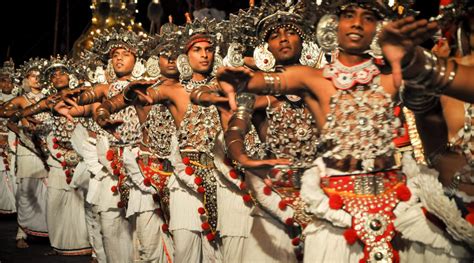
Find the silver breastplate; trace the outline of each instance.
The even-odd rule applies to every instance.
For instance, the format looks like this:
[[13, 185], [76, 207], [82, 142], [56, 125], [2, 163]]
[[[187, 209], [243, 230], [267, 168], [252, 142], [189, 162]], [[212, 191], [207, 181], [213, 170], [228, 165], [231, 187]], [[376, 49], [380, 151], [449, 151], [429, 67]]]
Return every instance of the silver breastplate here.
[[311, 164], [316, 157], [319, 140], [318, 131], [313, 118], [303, 105], [293, 104], [287, 101], [282, 101], [276, 108], [267, 108], [267, 113], [269, 125], [267, 131], [267, 148], [278, 158], [291, 158], [296, 167], [301, 167], [307, 164]]
[[222, 130], [220, 119], [217, 108], [213, 106], [207, 107], [196, 105], [190, 103], [184, 117], [179, 129], [177, 131], [177, 135], [179, 143], [181, 149], [187, 147], [191, 147], [201, 152], [205, 152], [212, 156], [213, 156], [212, 150], [213, 150], [217, 134]]
[[[106, 134], [108, 138], [111, 145], [124, 144], [133, 144], [138, 143], [142, 136], [140, 125], [137, 113], [135, 107], [130, 106], [116, 113], [111, 114], [110, 119], [115, 120], [123, 120], [124, 122], [116, 131], [120, 137], [120, 141], [115, 137], [109, 133]], [[129, 81], [115, 81], [110, 87], [107, 96], [108, 100], [109, 99], [123, 91], [124, 87], [128, 85]]]
[[148, 148], [155, 154], [162, 158], [169, 156], [171, 153], [171, 143], [173, 134], [176, 134], [176, 128], [173, 117], [166, 106], [162, 105], [153, 105], [152, 108], [148, 114], [146, 122], [143, 125], [143, 127], [147, 132], [149, 139]]
[[[367, 80], [367, 72], [362, 69], [356, 69], [359, 71], [342, 72], [332, 79], [334, 86], [338, 88], [336, 94], [331, 97], [330, 104], [330, 111], [326, 118], [326, 122], [321, 134], [321, 138], [327, 150], [322, 156], [340, 160], [347, 158], [354, 158], [362, 161], [362, 169], [365, 171], [371, 171], [374, 167], [375, 159], [379, 157], [390, 157], [394, 154], [395, 148], [393, 139], [401, 125], [399, 119], [394, 116], [393, 111], [394, 104], [391, 98], [390, 94], [386, 93], [383, 88], [379, 83], [381, 78], [378, 75]], [[345, 75], [352, 76], [351, 85], [341, 85], [336, 83]], [[361, 76], [357, 76], [357, 72], [361, 72]]]
[[65, 148], [72, 149], [72, 146], [70, 141], [74, 130], [77, 123], [77, 119], [74, 119], [74, 122], [69, 121], [67, 118], [62, 116], [58, 117], [57, 116], [53, 116], [53, 128], [52, 132], [55, 139], [56, 138], [59, 143]]

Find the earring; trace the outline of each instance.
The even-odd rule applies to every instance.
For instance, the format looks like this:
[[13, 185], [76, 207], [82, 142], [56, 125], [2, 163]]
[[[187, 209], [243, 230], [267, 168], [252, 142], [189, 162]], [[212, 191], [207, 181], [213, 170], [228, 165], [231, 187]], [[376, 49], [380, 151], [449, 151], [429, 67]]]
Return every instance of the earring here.
[[383, 25], [383, 23], [381, 22], [379, 22], [376, 27], [376, 32], [370, 45], [370, 49], [369, 54], [373, 57], [377, 59], [382, 59], [383, 57], [382, 49], [381, 48], [379, 44], [379, 35], [382, 29]]
[[185, 80], [189, 80], [191, 79], [193, 74], [193, 70], [190, 65], [189, 62], [187, 55], [183, 54], [182, 54], [178, 56], [176, 64], [177, 64], [178, 71], [180, 72], [180, 79]]
[[233, 67], [239, 67], [244, 65], [244, 61], [241, 50], [243, 49], [242, 45], [241, 45], [237, 43], [231, 43], [229, 46], [227, 54], [223, 60], [223, 65]]
[[69, 77], [69, 88], [72, 89], [76, 88], [79, 84], [79, 80], [78, 79], [74, 74], [70, 74]]
[[146, 69], [142, 62], [142, 59], [137, 59], [134, 65], [132, 72], [132, 76], [134, 79], [138, 79], [142, 77], [142, 76], [146, 71]]
[[273, 55], [268, 49], [268, 43], [263, 44], [265, 45], [260, 44], [255, 48], [253, 56], [257, 67], [261, 70], [267, 72], [271, 71], [274, 69], [275, 63], [275, 59]]
[[320, 67], [323, 63], [322, 59], [323, 60], [325, 60], [323, 53], [316, 43], [312, 41], [304, 41], [302, 45], [303, 46], [300, 58], [299, 60], [302, 65], [304, 65], [312, 67]]
[[329, 53], [337, 49], [339, 44], [337, 35], [338, 27], [338, 17], [335, 15], [324, 15], [320, 20], [317, 26], [317, 35], [316, 33], [318, 43], [321, 48], [325, 53]]
[[223, 59], [221, 55], [219, 53], [219, 48], [216, 48], [216, 51], [214, 55], [213, 68], [211, 74], [211, 76], [216, 76], [216, 75], [218, 68], [222, 67], [223, 63]]
[[159, 60], [157, 56], [152, 56], [146, 61], [145, 68], [146, 66], [146, 71], [151, 78], [157, 78], [161, 75], [160, 74]]
[[117, 76], [113, 68], [112, 61], [112, 59], [109, 59], [108, 62], [106, 69], [106, 74], [107, 82], [111, 83], [112, 82], [117, 78]]

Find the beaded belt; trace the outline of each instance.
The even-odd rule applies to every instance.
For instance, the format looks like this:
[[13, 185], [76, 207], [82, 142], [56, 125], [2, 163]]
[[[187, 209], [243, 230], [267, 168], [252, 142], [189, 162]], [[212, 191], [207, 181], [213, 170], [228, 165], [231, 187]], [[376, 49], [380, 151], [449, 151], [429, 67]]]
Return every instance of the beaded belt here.
[[344, 236], [349, 244], [352, 244], [359, 240], [364, 244], [364, 255], [363, 262], [372, 262], [379, 261], [390, 262], [397, 261], [398, 253], [392, 246], [391, 241], [395, 234], [395, 228], [393, 224], [395, 217], [393, 210], [400, 201], [407, 201], [411, 195], [409, 190], [406, 186], [406, 180], [404, 175], [397, 169], [388, 171], [354, 175], [325, 177], [321, 179], [320, 186], [329, 197], [329, 205], [331, 209], [342, 209], [349, 213], [352, 217], [352, 226], [344, 232]]
[[217, 205], [217, 181], [214, 172], [215, 169], [213, 157], [203, 152], [182, 150], [181, 154], [183, 162], [186, 166], [185, 173], [190, 176], [194, 176], [194, 182], [198, 187], [197, 189], [198, 193], [202, 194], [204, 207], [200, 207], [197, 212], [201, 215], [202, 225], [201, 225], [204, 233], [209, 241], [214, 241], [216, 240], [218, 216]]
[[169, 206], [170, 196], [170, 192], [167, 186], [170, 177], [173, 173], [172, 171], [173, 169], [169, 160], [160, 158], [154, 156], [149, 154], [145, 154], [141, 153], [137, 158], [137, 161], [142, 174], [144, 178], [144, 185], [149, 187], [153, 187], [158, 193], [153, 195], [154, 202], [159, 202], [164, 216], [165, 221], [168, 222], [170, 217]]
[[120, 197], [120, 201], [117, 203], [117, 207], [127, 209], [129, 199], [130, 189], [130, 185], [126, 183], [128, 176], [123, 165], [123, 147], [110, 147], [106, 154], [106, 159], [110, 162], [110, 166], [113, 172], [113, 176], [118, 177], [118, 181], [117, 185], [111, 187], [111, 191], [115, 194], [119, 193]]

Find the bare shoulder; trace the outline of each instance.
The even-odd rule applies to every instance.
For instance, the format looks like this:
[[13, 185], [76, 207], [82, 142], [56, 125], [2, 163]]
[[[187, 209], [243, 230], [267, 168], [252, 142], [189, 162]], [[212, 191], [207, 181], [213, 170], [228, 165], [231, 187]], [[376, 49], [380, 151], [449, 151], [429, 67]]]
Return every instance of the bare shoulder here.
[[380, 77], [380, 83], [386, 92], [387, 92], [393, 96], [397, 94], [399, 89], [399, 88], [396, 87], [394, 83], [392, 74], [381, 74]]

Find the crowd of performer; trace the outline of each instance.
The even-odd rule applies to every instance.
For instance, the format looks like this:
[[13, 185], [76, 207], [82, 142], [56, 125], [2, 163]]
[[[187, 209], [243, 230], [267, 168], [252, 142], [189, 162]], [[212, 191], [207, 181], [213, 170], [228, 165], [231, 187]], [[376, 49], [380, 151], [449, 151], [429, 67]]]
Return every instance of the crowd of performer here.
[[[347, 0], [335, 1], [316, 0], [286, 1], [262, 0], [261, 4], [231, 15], [224, 21], [188, 19], [185, 25], [164, 24], [157, 35], [149, 36], [124, 29], [115, 29], [96, 35], [91, 48], [73, 59], [62, 56], [30, 59], [15, 69], [12, 61], [6, 61], [1, 71], [0, 128], [0, 213], [17, 213], [18, 229], [15, 243], [20, 249], [29, 247], [28, 236], [49, 237], [53, 255], [92, 255], [91, 262], [471, 262], [474, 258], [474, 83], [471, 78], [474, 62], [474, 3], [461, 0], [445, 3], [439, 16], [431, 20], [415, 20], [409, 1]], [[441, 36], [432, 51], [419, 46], [440, 32]]]

